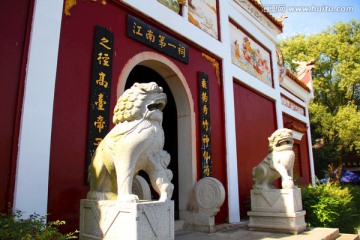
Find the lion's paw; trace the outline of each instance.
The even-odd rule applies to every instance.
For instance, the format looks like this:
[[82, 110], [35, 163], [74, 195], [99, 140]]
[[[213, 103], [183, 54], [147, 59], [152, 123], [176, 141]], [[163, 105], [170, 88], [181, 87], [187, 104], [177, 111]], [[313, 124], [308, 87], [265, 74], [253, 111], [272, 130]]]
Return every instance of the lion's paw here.
[[173, 193], [174, 187], [174, 185], [170, 183], [169, 184], [165, 184], [163, 185], [161, 190], [160, 197], [159, 201], [163, 202], [171, 199]]
[[288, 179], [283, 181], [282, 182], [282, 188], [285, 189], [294, 189], [294, 182], [292, 180]]
[[115, 200], [117, 198], [117, 194], [110, 192], [91, 191], [89, 191], [87, 195], [88, 200], [89, 199], [96, 200]]
[[122, 202], [136, 203], [139, 202], [139, 199], [137, 195], [131, 194], [128, 194], [124, 195], [118, 195], [118, 197], [117, 201]]

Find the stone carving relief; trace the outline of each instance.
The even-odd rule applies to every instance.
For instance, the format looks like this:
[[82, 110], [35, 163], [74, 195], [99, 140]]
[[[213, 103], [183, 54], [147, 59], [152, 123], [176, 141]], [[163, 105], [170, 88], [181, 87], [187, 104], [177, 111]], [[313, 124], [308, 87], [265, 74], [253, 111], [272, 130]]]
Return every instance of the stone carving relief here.
[[223, 186], [220, 181], [214, 178], [210, 177], [205, 177], [207, 178], [203, 178], [197, 182], [194, 188], [195, 198], [197, 205], [200, 209], [204, 211], [208, 211], [212, 212], [212, 216], [216, 215], [216, 214], [219, 210], [225, 199], [225, 190]]
[[94, 154], [89, 169], [90, 190], [88, 194], [88, 199], [99, 200], [117, 200], [121, 202], [139, 202], [138, 196], [132, 193], [133, 178], [139, 170], [143, 170], [149, 175], [150, 181], [153, 187], [160, 195], [160, 201], [170, 200], [172, 195], [174, 186], [171, 182], [172, 177], [172, 173], [167, 167], [170, 161], [170, 156], [167, 152], [163, 150], [164, 140], [164, 133], [162, 128], [163, 110], [167, 101], [166, 95], [161, 88], [155, 82], [143, 84], [135, 83], [130, 89], [126, 90], [122, 96], [118, 99], [114, 112], [113, 121], [115, 126], [106, 136], [100, 144]]
[[215, 216], [220, 210], [220, 208], [224, 202], [225, 198], [225, 191], [224, 187], [220, 181], [215, 178], [211, 177], [204, 177], [195, 184], [193, 193], [194, 195], [193, 201], [191, 204], [191, 211], [184, 215], [185, 224], [187, 229], [192, 229], [197, 231], [206, 232], [215, 232]]
[[282, 189], [293, 189], [295, 188], [293, 180], [293, 168], [295, 157], [295, 155], [292, 149], [294, 143], [292, 130], [284, 128], [277, 130], [268, 138], [269, 142], [269, 148], [270, 152], [259, 165], [253, 168], [252, 173], [254, 184], [252, 189], [272, 189], [276, 188], [271, 184], [280, 177], [282, 182]]

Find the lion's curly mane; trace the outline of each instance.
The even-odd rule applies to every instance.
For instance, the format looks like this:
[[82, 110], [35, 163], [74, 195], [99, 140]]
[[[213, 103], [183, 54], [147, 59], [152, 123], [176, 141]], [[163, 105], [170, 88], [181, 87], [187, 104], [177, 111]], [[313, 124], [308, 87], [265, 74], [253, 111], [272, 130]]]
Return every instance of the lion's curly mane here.
[[118, 100], [116, 105], [114, 109], [113, 123], [115, 124], [122, 123], [126, 121], [130, 122], [138, 118], [141, 114], [141, 108], [143, 104], [144, 99], [146, 98], [146, 94], [153, 92], [155, 93], [162, 92], [162, 88], [158, 86], [154, 83], [145, 86], [138, 83], [135, 83], [130, 89], [126, 90], [122, 96]]

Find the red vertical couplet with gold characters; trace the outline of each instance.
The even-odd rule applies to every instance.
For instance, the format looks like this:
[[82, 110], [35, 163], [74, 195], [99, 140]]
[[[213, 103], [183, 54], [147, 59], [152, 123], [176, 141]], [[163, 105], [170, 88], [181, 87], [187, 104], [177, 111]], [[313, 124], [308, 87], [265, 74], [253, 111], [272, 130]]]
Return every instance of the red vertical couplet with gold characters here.
[[91, 81], [90, 103], [89, 112], [88, 135], [87, 160], [86, 171], [91, 161], [91, 159], [97, 147], [109, 131], [110, 111], [111, 84], [112, 76], [112, 69], [114, 41], [114, 36], [112, 32], [100, 26], [96, 26], [95, 29], [94, 43], [92, 64]]
[[209, 86], [208, 75], [202, 72], [198, 72], [199, 94], [199, 108], [200, 118], [201, 140], [201, 149], [200, 153], [201, 163], [202, 177], [208, 177], [212, 176], [212, 161], [211, 138], [211, 133], [210, 110], [210, 105]]

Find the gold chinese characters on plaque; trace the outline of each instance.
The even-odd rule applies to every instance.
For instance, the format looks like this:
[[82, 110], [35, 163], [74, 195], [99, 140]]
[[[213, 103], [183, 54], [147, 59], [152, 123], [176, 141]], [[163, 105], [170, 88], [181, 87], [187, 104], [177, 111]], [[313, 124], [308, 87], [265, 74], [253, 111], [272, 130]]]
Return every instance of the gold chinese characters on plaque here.
[[86, 170], [97, 147], [108, 132], [109, 130], [110, 108], [111, 87], [112, 73], [112, 63], [114, 43], [114, 37], [112, 32], [100, 26], [96, 26], [95, 29], [94, 43], [92, 64], [91, 81], [90, 103], [89, 112], [88, 137], [87, 158]]
[[202, 177], [208, 177], [212, 176], [212, 159], [211, 136], [211, 132], [210, 111], [210, 107], [209, 86], [208, 75], [202, 72], [198, 72], [199, 94], [199, 114], [200, 118], [201, 140], [201, 154], [200, 152]]

